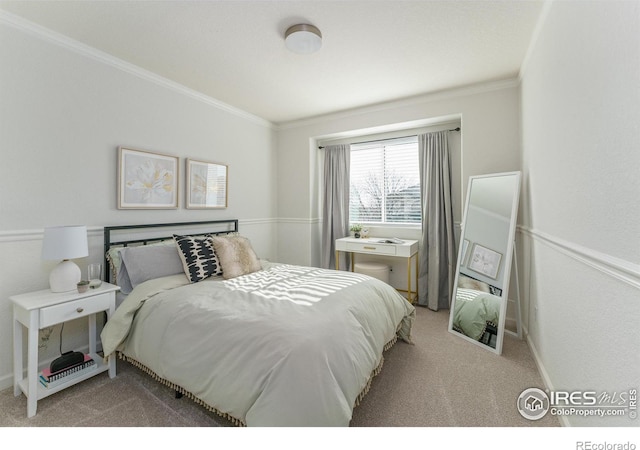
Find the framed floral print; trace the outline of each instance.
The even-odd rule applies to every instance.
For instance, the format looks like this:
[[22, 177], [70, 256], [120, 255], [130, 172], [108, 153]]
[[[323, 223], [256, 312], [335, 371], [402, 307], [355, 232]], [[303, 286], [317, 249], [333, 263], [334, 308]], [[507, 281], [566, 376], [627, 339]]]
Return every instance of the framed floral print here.
[[177, 157], [122, 147], [119, 147], [118, 186], [118, 209], [177, 209], [179, 194], [178, 190], [179, 166], [179, 158]]
[[228, 166], [223, 164], [187, 159], [186, 170], [187, 172], [186, 207], [190, 209], [217, 209], [226, 208], [228, 199], [227, 193], [228, 181]]

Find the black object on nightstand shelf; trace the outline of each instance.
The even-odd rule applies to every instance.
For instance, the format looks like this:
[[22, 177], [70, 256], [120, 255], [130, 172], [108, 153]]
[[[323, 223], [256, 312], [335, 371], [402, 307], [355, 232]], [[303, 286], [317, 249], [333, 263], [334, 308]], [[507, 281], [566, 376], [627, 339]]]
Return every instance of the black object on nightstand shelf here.
[[52, 373], [60, 371], [72, 366], [82, 363], [84, 360], [84, 354], [80, 352], [69, 351], [65, 353], [51, 362], [50, 369]]

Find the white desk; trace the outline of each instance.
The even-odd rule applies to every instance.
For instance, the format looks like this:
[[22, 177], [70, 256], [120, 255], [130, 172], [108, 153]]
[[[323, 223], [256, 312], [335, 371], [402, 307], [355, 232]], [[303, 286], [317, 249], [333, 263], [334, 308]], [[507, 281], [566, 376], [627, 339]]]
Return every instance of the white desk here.
[[[412, 302], [417, 300], [418, 296], [418, 290], [417, 283], [419, 270], [418, 257], [418, 240], [404, 240], [402, 244], [379, 242], [388, 239], [383, 237], [365, 238], [367, 239], [347, 237], [335, 240], [336, 264], [336, 270], [339, 270], [339, 252], [351, 253], [351, 271], [354, 271], [355, 257], [355, 253], [400, 257], [407, 259], [407, 298]], [[412, 269], [412, 259], [415, 255], [415, 268], [416, 292], [412, 292]]]

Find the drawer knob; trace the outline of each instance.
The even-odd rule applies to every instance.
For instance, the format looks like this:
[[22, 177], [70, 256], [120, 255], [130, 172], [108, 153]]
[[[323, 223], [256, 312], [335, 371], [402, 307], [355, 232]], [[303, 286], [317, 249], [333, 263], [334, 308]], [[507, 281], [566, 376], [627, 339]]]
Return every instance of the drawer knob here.
[[362, 248], [369, 250], [374, 250], [377, 248], [375, 247], [365, 246]]
[[76, 311], [79, 313], [81, 313], [85, 310], [81, 307], [78, 307]]

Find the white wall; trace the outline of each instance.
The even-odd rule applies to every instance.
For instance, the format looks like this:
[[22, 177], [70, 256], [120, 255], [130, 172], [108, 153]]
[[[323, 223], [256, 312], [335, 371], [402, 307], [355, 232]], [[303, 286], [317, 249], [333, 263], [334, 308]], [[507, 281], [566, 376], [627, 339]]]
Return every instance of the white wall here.
[[[321, 215], [319, 193], [321, 169], [316, 140], [331, 137], [378, 132], [389, 129], [389, 125], [405, 126], [432, 124], [442, 122], [461, 121], [462, 133], [451, 133], [452, 166], [459, 168], [454, 175], [454, 220], [459, 223], [469, 176], [490, 173], [520, 170], [520, 158], [519, 85], [514, 79], [458, 89], [403, 101], [394, 102], [282, 125], [278, 131], [278, 164], [280, 176], [278, 182], [278, 216], [291, 219], [285, 224], [281, 223], [278, 229], [279, 239], [278, 255], [283, 262], [320, 266], [320, 252]], [[414, 228], [371, 229], [372, 235], [394, 236], [418, 240], [421, 230]], [[391, 284], [399, 288], [406, 286], [406, 262], [400, 261], [391, 276]]]
[[[11, 307], [8, 296], [48, 287], [48, 273], [54, 264], [40, 260], [42, 229], [48, 225], [84, 224], [89, 227], [90, 256], [77, 261], [84, 271], [89, 262], [102, 261], [102, 227], [106, 225], [170, 222], [240, 218], [240, 230], [251, 239], [259, 256], [276, 260], [276, 168], [274, 131], [269, 123], [221, 104], [61, 37], [0, 16], [0, 146], [2, 157], [0, 168], [0, 282], [0, 388], [11, 385], [12, 355]], [[229, 208], [222, 210], [187, 210], [184, 206], [184, 195], [180, 195], [180, 208], [176, 210], [120, 210], [116, 209], [117, 149], [121, 145], [180, 156], [180, 190], [184, 193], [184, 160], [188, 157], [229, 164]], [[64, 351], [86, 343], [83, 321], [64, 328]], [[45, 359], [57, 355], [59, 326], [41, 356]]]
[[[525, 302], [524, 311], [529, 337], [550, 387], [554, 389], [619, 392], [640, 386], [640, 208], [640, 134], [638, 126], [640, 122], [640, 2], [601, 1], [597, 2], [552, 2], [522, 73], [522, 126], [524, 186], [521, 204], [524, 237], [520, 250], [526, 279], [524, 285]], [[639, 426], [640, 419], [632, 420], [628, 417], [584, 418], [571, 416], [564, 422], [571, 425]]]

